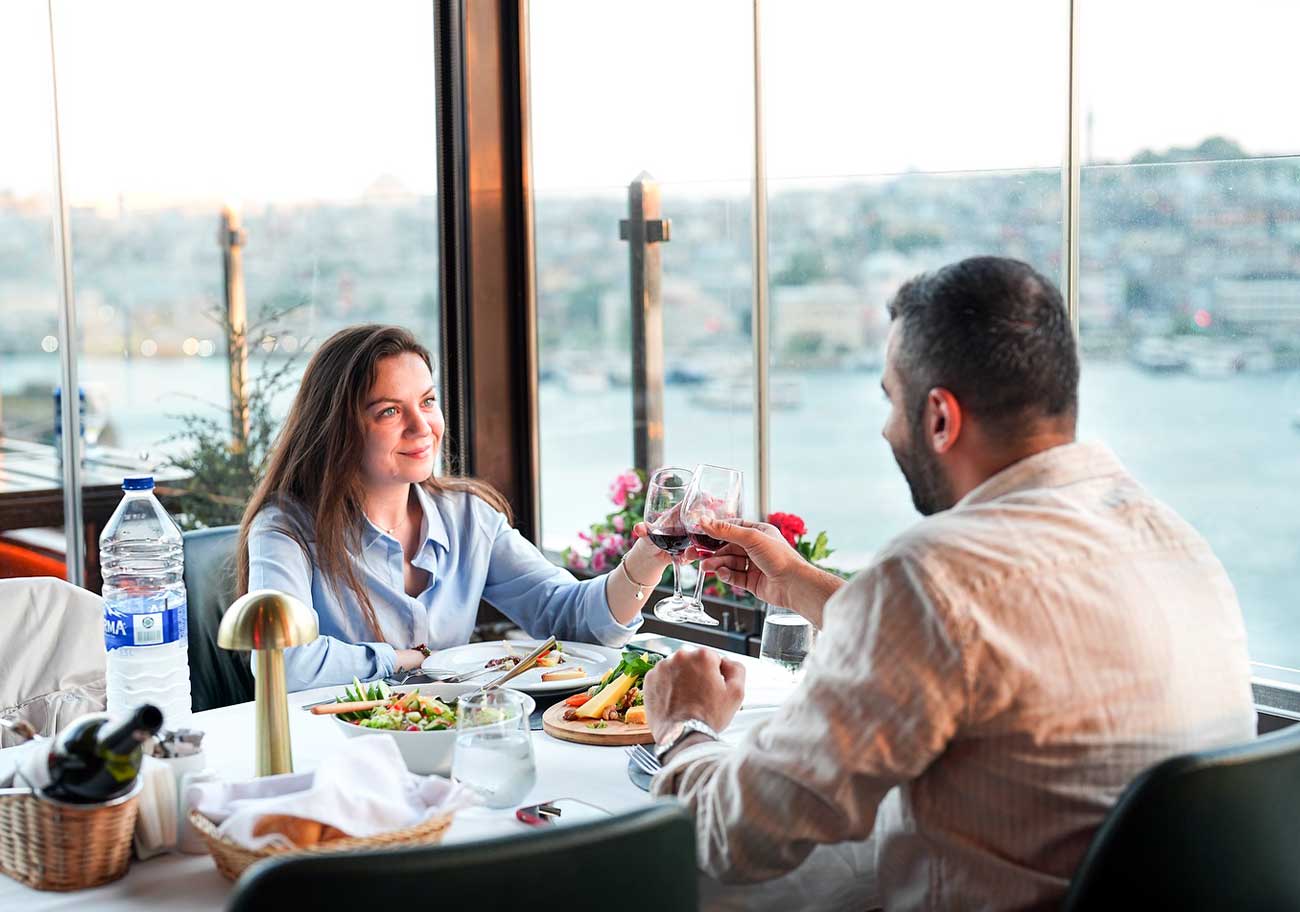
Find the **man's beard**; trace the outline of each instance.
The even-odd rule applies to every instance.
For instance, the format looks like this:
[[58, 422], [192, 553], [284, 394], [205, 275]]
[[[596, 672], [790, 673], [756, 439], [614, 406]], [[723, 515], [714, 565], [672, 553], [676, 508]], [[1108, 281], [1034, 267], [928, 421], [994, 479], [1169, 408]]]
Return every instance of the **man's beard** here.
[[915, 509], [925, 517], [950, 508], [953, 504], [951, 488], [934, 453], [916, 442], [920, 437], [918, 429], [913, 428], [909, 442], [904, 450], [892, 449], [893, 455], [908, 485]]

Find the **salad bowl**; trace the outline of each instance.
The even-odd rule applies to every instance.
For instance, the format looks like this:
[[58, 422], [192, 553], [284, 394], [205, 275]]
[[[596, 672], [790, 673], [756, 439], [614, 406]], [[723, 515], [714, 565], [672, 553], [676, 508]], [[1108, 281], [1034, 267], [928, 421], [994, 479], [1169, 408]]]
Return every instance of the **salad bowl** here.
[[[457, 732], [454, 723], [446, 728], [435, 730], [407, 730], [367, 727], [357, 723], [356, 716], [370, 716], [374, 710], [363, 713], [332, 716], [333, 722], [348, 737], [385, 736], [393, 739], [408, 769], [413, 773], [424, 775], [436, 774], [447, 775], [451, 769]], [[387, 688], [393, 695], [415, 693], [438, 699], [454, 710], [460, 695], [477, 691], [480, 685], [468, 683], [464, 684], [430, 684], [399, 688]], [[531, 714], [536, 705], [532, 697], [522, 694], [525, 699], [526, 711]], [[340, 692], [339, 697], [343, 700], [351, 699], [354, 694]], [[364, 692], [368, 685], [359, 685]], [[426, 720], [433, 714], [424, 713]]]

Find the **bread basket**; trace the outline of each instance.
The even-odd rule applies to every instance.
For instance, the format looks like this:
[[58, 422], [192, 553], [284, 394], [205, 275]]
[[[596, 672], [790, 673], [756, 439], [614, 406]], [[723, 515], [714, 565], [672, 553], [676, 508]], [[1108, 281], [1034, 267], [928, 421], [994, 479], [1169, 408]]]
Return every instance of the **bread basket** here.
[[366, 851], [410, 846], [438, 844], [452, 821], [452, 815], [438, 815], [414, 826], [365, 837], [335, 839], [312, 846], [289, 848], [269, 846], [254, 850], [227, 839], [218, 832], [218, 827], [198, 811], [190, 811], [189, 821], [202, 837], [220, 872], [229, 879], [234, 880], [250, 865], [267, 858], [289, 855]]

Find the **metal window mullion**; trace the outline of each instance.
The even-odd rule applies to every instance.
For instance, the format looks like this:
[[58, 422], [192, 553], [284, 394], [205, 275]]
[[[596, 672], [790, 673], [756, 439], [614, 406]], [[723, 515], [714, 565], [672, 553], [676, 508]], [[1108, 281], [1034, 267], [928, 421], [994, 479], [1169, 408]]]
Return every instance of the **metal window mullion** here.
[[769, 309], [767, 219], [767, 180], [766, 173], [763, 106], [761, 0], [753, 0], [753, 96], [754, 100], [753, 135], [754, 161], [752, 236], [753, 242], [753, 296], [751, 328], [755, 363], [754, 383], [755, 461], [756, 508], [758, 519], [765, 519], [770, 511], [770, 482], [769, 463], [770, 451], [769, 372]]
[[1068, 13], [1067, 84], [1067, 119], [1065, 165], [1062, 177], [1063, 205], [1063, 246], [1065, 255], [1062, 279], [1069, 316], [1077, 338], [1079, 328], [1080, 214], [1081, 171], [1080, 142], [1081, 135], [1078, 75], [1078, 53], [1077, 48], [1079, 0], [1066, 0]]
[[472, 421], [469, 392], [470, 374], [469, 266], [468, 251], [469, 219], [465, 177], [466, 129], [463, 95], [465, 82], [462, 37], [464, 33], [464, 10], [461, 3], [449, 0], [434, 4], [436, 91], [438, 102], [438, 175], [441, 318], [440, 322], [441, 380], [445, 408], [446, 430], [443, 457], [449, 474], [470, 474], [475, 470], [470, 432]]
[[78, 586], [84, 585], [85, 550], [80, 457], [80, 400], [76, 360], [76, 319], [68, 209], [64, 191], [54, 34], [53, 0], [46, 0], [50, 55], [50, 74], [55, 204], [53, 210], [55, 252], [60, 264], [59, 277], [60, 303], [58, 329], [62, 386], [61, 407], [62, 436], [61, 445], [66, 564], [67, 580]]

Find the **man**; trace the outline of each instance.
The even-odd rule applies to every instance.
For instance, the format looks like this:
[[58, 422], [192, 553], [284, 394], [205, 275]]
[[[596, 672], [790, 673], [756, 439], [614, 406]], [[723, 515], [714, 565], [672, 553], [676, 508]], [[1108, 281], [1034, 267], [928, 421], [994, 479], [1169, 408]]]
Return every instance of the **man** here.
[[876, 872], [886, 908], [1048, 908], [1059, 902], [1098, 824], [1131, 778], [1168, 755], [1250, 739], [1255, 730], [1244, 628], [1232, 585], [1205, 541], [1170, 509], [1148, 495], [1104, 446], [1075, 442], [1079, 365], [1075, 341], [1059, 291], [1026, 264], [982, 256], [909, 281], [893, 299], [883, 387], [892, 407], [883, 431], [924, 519], [892, 541], [848, 584], [807, 564], [766, 524], [719, 524], [709, 533], [732, 543], [710, 562], [724, 581], [803, 614], [822, 630], [799, 689], [783, 708], [733, 749], [715, 740], [741, 704], [743, 668], [708, 651], [684, 651], [659, 664], [646, 680], [646, 711], [665, 765], [654, 784], [655, 794], [675, 794], [696, 813], [700, 865], [721, 880], [759, 881], [793, 870], [819, 845], [876, 838]]

